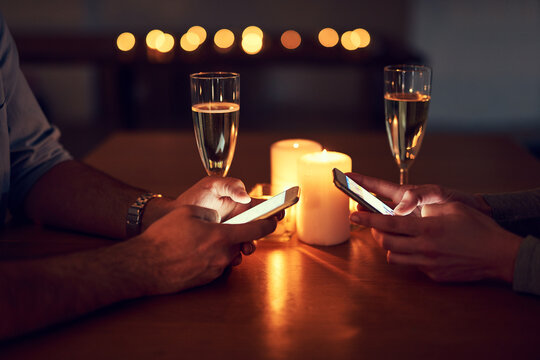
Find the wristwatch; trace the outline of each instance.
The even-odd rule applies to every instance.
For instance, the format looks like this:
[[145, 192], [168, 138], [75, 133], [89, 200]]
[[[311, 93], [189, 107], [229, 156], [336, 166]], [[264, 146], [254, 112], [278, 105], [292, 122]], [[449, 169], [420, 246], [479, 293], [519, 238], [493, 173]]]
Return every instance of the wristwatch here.
[[135, 236], [140, 234], [141, 230], [142, 215], [147, 204], [151, 199], [156, 198], [160, 198], [163, 196], [161, 194], [153, 193], [147, 193], [138, 197], [134, 203], [130, 206], [127, 213], [126, 222], [126, 234], [128, 238]]

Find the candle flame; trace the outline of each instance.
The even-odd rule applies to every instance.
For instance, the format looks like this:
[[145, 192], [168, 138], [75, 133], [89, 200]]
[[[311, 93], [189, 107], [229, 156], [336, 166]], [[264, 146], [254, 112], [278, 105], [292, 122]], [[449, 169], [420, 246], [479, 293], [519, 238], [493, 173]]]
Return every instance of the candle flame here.
[[322, 154], [324, 154], [328, 153], [327, 152], [326, 148], [325, 150], [324, 148], [322, 152], [324, 153]]
[[299, 144], [298, 143], [294, 143], [293, 146], [293, 148], [299, 148]]

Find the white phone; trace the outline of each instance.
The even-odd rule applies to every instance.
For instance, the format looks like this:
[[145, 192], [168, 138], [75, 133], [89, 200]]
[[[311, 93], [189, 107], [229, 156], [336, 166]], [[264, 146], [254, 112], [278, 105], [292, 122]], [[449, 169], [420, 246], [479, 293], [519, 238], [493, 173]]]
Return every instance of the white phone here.
[[335, 186], [354, 200], [361, 204], [372, 212], [388, 215], [394, 215], [394, 211], [387, 205], [343, 173], [339, 169], [333, 168], [334, 182]]
[[294, 186], [283, 192], [239, 214], [222, 223], [227, 224], [241, 224], [256, 220], [268, 218], [282, 210], [293, 205], [298, 202], [300, 189], [298, 186]]

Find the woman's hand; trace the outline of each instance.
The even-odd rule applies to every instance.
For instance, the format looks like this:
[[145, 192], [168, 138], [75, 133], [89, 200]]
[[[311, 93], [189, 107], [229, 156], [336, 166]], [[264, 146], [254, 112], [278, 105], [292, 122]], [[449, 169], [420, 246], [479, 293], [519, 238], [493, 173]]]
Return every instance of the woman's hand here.
[[387, 250], [387, 262], [392, 263], [416, 266], [431, 278], [437, 281], [471, 281], [494, 277], [512, 283], [514, 263], [522, 238], [503, 229], [493, 219], [470, 207], [458, 202], [445, 202], [441, 204], [429, 204], [422, 207], [422, 216], [390, 216], [364, 212], [357, 212], [351, 215], [351, 221], [372, 228], [372, 235], [381, 247]]
[[[405, 185], [401, 186], [397, 184], [380, 179], [354, 173], [347, 173], [349, 177], [369, 191], [391, 200], [396, 215], [407, 215], [413, 213], [420, 215], [423, 205], [436, 204], [443, 204], [451, 202], [460, 202], [485, 214], [491, 216], [491, 208], [480, 195], [469, 194], [437, 185]], [[363, 208], [358, 209], [363, 211]]]

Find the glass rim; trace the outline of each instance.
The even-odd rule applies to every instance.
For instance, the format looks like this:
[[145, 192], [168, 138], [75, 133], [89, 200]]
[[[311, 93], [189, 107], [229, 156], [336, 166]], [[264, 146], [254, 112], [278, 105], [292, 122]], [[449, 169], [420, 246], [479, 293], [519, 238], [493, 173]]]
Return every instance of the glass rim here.
[[397, 72], [401, 71], [405, 72], [410, 71], [430, 71], [431, 73], [431, 67], [425, 65], [409, 64], [399, 64], [395, 65], [388, 65], [384, 67], [384, 71], [392, 71]]
[[219, 72], [201, 72], [190, 74], [190, 78], [193, 79], [209, 79], [207, 80], [216, 79], [230, 79], [239, 78], [240, 74], [233, 72], [221, 72], [217, 71]]

